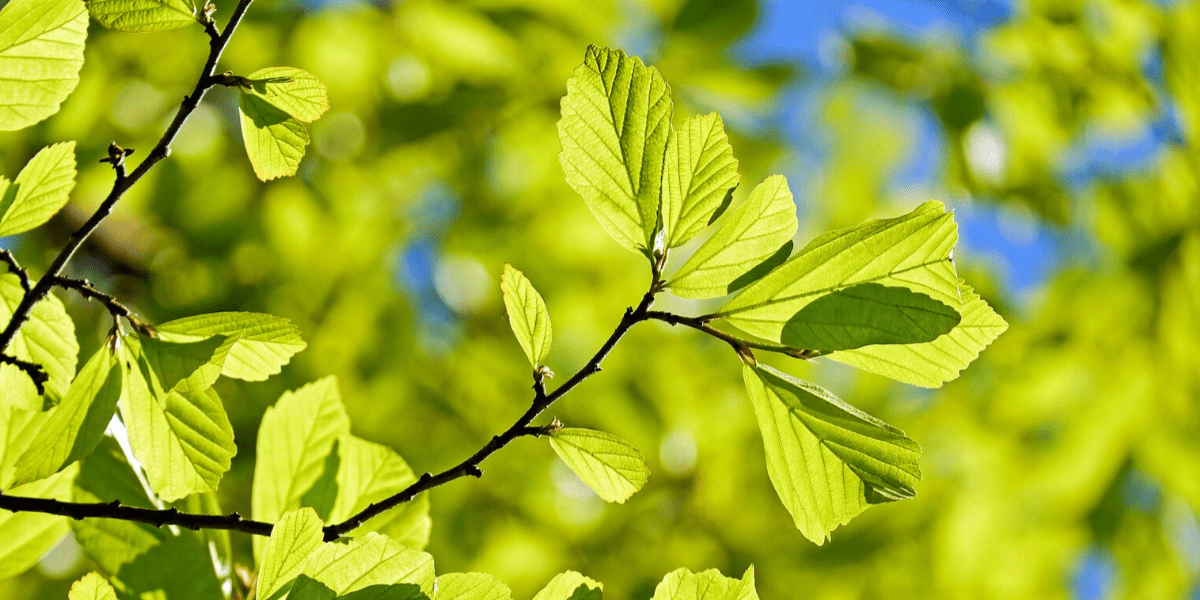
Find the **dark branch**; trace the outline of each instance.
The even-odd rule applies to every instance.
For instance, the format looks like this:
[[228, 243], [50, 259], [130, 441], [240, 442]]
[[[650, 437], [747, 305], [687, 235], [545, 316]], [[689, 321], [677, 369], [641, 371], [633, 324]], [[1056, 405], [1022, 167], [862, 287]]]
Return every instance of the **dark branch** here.
[[104, 518], [145, 523], [157, 527], [176, 525], [192, 530], [207, 529], [229, 530], [269, 537], [273, 524], [245, 519], [236, 513], [225, 515], [207, 515], [184, 513], [174, 509], [161, 510], [140, 508], [122, 505], [117, 502], [105, 503], [81, 503], [8, 495], [0, 492], [0, 509], [16, 512], [35, 512], [65, 516], [77, 520], [88, 518]]
[[27, 270], [20, 266], [14, 255], [8, 250], [4, 249], [0, 249], [0, 260], [6, 264], [10, 272], [18, 276], [21, 286], [27, 294], [31, 290], [32, 284], [28, 274]]
[[39, 395], [44, 395], [45, 391], [45, 385], [49, 378], [49, 376], [44, 370], [41, 365], [23, 360], [6, 354], [0, 354], [0, 363], [10, 364], [24, 371], [33, 383], [38, 391]]
[[[109, 193], [93, 215], [76, 231], [71, 235], [66, 245], [55, 258], [46, 272], [24, 296], [14, 311], [10, 321], [0, 335], [0, 354], [10, 345], [16, 334], [28, 319], [34, 306], [43, 299], [57, 283], [65, 267], [75, 253], [111, 212], [114, 206], [129, 189], [136, 184], [157, 164], [170, 155], [170, 147], [181, 129], [213, 84], [212, 79], [218, 62], [232, 35], [251, 4], [252, 0], [240, 0], [223, 33], [210, 38], [210, 52], [192, 93], [185, 97], [172, 121], [155, 146], [135, 169], [126, 176], [122, 165]], [[205, 27], [211, 36], [216, 30], [215, 26]]]
[[727, 343], [741, 356], [753, 360], [753, 349], [784, 354], [790, 356], [807, 360], [821, 355], [819, 351], [795, 348], [783, 345], [742, 339], [734, 336], [711, 325], [712, 317], [689, 317], [661, 311], [647, 311], [646, 318], [665, 322], [673, 326], [682, 325], [698, 330]]
[[601, 370], [600, 365], [616, 345], [635, 324], [647, 320], [649, 309], [659, 288], [657, 279], [636, 308], [629, 308], [612, 334], [591, 360], [563, 384], [550, 393], [545, 392], [542, 376], [535, 374], [535, 397], [531, 406], [506, 431], [494, 437], [476, 453], [454, 467], [435, 475], [427, 473], [407, 488], [388, 498], [373, 504], [344, 522], [324, 527], [325, 541], [332, 541], [352, 531], [370, 519], [400, 504], [410, 501], [421, 493], [466, 476], [482, 476], [481, 462], [519, 437], [547, 435], [562, 425], [556, 420], [549, 425], [541, 427], [531, 426], [532, 421], [549, 407], [587, 378]]

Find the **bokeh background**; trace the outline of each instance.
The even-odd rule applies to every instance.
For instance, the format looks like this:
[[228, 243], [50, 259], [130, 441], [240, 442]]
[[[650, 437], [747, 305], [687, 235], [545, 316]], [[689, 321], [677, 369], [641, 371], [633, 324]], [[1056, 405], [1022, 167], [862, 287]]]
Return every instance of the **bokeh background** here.
[[[948, 203], [960, 223], [959, 267], [1012, 326], [959, 380], [930, 392], [833, 364], [767, 359], [902, 428], [925, 448], [917, 499], [870, 509], [817, 548], [796, 533], [767, 480], [761, 444], [734, 355], [722, 343], [652, 323], [636, 328], [595, 376], [551, 411], [569, 424], [613, 431], [643, 449], [654, 473], [648, 485], [624, 505], [605, 505], [560, 464], [544, 441], [522, 440], [486, 462], [484, 479], [455, 482], [432, 493], [432, 551], [440, 571], [492, 572], [525, 599], [558, 571], [576, 569], [604, 582], [608, 599], [646, 599], [664, 574], [681, 566], [739, 574], [753, 562], [763, 599], [920, 598], [1200, 599], [1200, 2], [1189, 0], [398, 0], [257, 0], [226, 56], [224, 67], [243, 74], [270, 65], [300, 66], [327, 83], [333, 110], [311, 128], [313, 142], [296, 178], [265, 184], [256, 181], [240, 144], [234, 91], [215, 89], [177, 140], [173, 156], [130, 193], [73, 264], [76, 275], [88, 276], [154, 322], [215, 310], [264, 310], [297, 322], [310, 347], [264, 384], [222, 381], [218, 389], [233, 420], [239, 452], [219, 491], [225, 509], [248, 509], [257, 421], [281, 392], [327, 374], [337, 375], [357, 435], [393, 446], [420, 472], [453, 465], [513, 420], [530, 402], [528, 366], [504, 319], [497, 281], [504, 261], [523, 269], [547, 299], [557, 335], [549, 363], [563, 377], [583, 364], [647, 284], [643, 259], [611, 242], [561, 177], [555, 124], [566, 81], [588, 42], [619, 46], [658, 66], [673, 89], [677, 118], [717, 109], [723, 116], [746, 183], [785, 173], [798, 202], [801, 244], [824, 230], [902, 213], [929, 197]], [[11, 176], [43, 144], [79, 139], [80, 180], [70, 205], [43, 230], [1, 242], [38, 273], [111, 185], [111, 170], [97, 163], [111, 139], [138, 150], [152, 146], [205, 58], [207, 41], [199, 27], [140, 36], [107, 32], [92, 24], [81, 84], [58, 115], [31, 129], [0, 135], [0, 169]], [[0, 582], [0, 598], [58, 598], [90, 564], [67, 539], [24, 576]], [[85, 355], [97, 347], [110, 322], [103, 309], [65, 294]], [[664, 298], [667, 308], [694, 312], [698, 306]], [[244, 563], [250, 542], [234, 536]]]

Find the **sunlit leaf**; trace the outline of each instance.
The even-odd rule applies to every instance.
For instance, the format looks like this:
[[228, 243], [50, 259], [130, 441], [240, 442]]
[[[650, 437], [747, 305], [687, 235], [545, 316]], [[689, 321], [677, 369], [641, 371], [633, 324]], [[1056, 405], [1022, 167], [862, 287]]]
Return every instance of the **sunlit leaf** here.
[[241, 93], [240, 120], [243, 139], [247, 153], [256, 174], [261, 181], [295, 175], [310, 139], [307, 131], [301, 122], [254, 94]]
[[643, 487], [649, 476], [649, 470], [640, 451], [620, 438], [604, 432], [578, 428], [563, 428], [550, 435], [550, 444], [561, 459], [590, 487], [605, 501], [622, 503]]
[[81, 0], [11, 0], [0, 12], [0, 81], [4, 82], [0, 87], [0, 131], [18, 130], [41, 121], [57, 112], [62, 102], [76, 87], [83, 62], [88, 17]]
[[73, 141], [56, 144], [42, 149], [28, 162], [11, 184], [0, 178], [0, 237], [28, 231], [44, 224], [68, 202], [70, 191], [74, 188], [76, 174], [75, 145]]
[[603, 585], [577, 572], [569, 571], [555, 576], [545, 587], [534, 596], [533, 600], [601, 600]]
[[[417, 478], [407, 463], [391, 448], [349, 435], [342, 435], [337, 446], [339, 461], [335, 479], [337, 494], [327, 522], [334, 523], [343, 522], [374, 503], [394, 495], [416, 482]], [[399, 542], [411, 541], [406, 546], [419, 549], [425, 546], [429, 529], [428, 500], [418, 508], [424, 508], [424, 512], [412, 510], [407, 506], [389, 511], [365, 523], [361, 529], [388, 533], [391, 538]], [[424, 539], [413, 539], [414, 535], [419, 536], [424, 531]], [[408, 540], [391, 535], [393, 531]]]
[[698, 234], [714, 220], [727, 205], [732, 191], [739, 183], [738, 162], [734, 157], [720, 116], [716, 112], [705, 115], [698, 115], [688, 119], [679, 130], [672, 135], [667, 147], [662, 194], [662, 217], [666, 247], [671, 248], [681, 246]]
[[[76, 339], [74, 325], [57, 296], [49, 295], [34, 306], [29, 319], [20, 329], [5, 352], [10, 355], [42, 366], [49, 378], [46, 384], [46, 396], [51, 404], [58, 402], [66, 392], [75, 373], [79, 348]], [[0, 364], [0, 389], [4, 390], [6, 402], [17, 403], [18, 397], [27, 400], [35, 399], [40, 406], [43, 400], [38, 398], [34, 385], [27, 375], [17, 367], [7, 364]], [[7, 324], [24, 295], [24, 291], [17, 276], [9, 273], [0, 273], [0, 323]]]
[[957, 239], [957, 230], [951, 214], [938, 202], [927, 202], [909, 214], [898, 218], [871, 221], [855, 227], [823, 234], [782, 265], [758, 281], [749, 285], [719, 310], [718, 314], [743, 331], [771, 341], [781, 341], [786, 324], [807, 305], [823, 295], [858, 284], [869, 283], [905, 288], [927, 295], [956, 309], [961, 309], [957, 275], [950, 256]]
[[821, 388], [762, 365], [754, 366], [747, 364], [743, 370], [744, 379], [764, 441], [768, 473], [777, 493], [803, 535], [818, 545], [823, 544], [835, 528], [848, 522], [871, 504], [910, 498], [916, 495], [913, 487], [921, 477], [917, 462], [921, 448], [899, 430], [847, 404]]
[[224, 376], [249, 381], [262, 381], [275, 374], [297, 353], [306, 347], [298, 328], [287, 319], [266, 314], [242, 312], [221, 312], [187, 317], [161, 324], [156, 327], [164, 339], [172, 341], [197, 341], [215, 335], [237, 336], [237, 341], [229, 351], [221, 372]]
[[192, 342], [174, 342], [152, 338], [139, 339], [140, 350], [147, 366], [152, 371], [153, 377], [146, 379], [154, 385], [150, 388], [160, 396], [173, 391], [200, 391], [209, 388], [220, 375], [226, 358], [236, 339], [220, 335]]
[[652, 600], [759, 600], [755, 587], [753, 566], [750, 566], [741, 580], [723, 576], [717, 569], [710, 569], [697, 574], [685, 569], [679, 569], [667, 575], [657, 587]]
[[807, 305], [786, 322], [781, 341], [789, 347], [817, 350], [824, 352], [852, 349], [875, 344], [909, 344], [930, 342], [949, 332], [959, 323], [961, 318], [957, 310], [928, 296], [900, 287], [887, 287], [872, 282], [840, 289], [820, 297]]
[[707, 239], [671, 278], [667, 286], [674, 294], [689, 298], [711, 298], [727, 295], [747, 283], [742, 277], [773, 257], [786, 245], [788, 249], [797, 229], [796, 207], [785, 178], [775, 174], [754, 188], [747, 199], [729, 214], [724, 222], [711, 237]]
[[549, 314], [544, 301], [532, 284], [521, 272], [506, 263], [501, 279], [501, 286], [504, 302], [512, 330], [530, 362], [536, 367], [544, 362], [549, 352], [553, 335]]
[[[168, 363], [166, 357], [176, 358], [185, 355], [165, 353], [162, 346], [148, 343], [126, 336], [122, 341], [122, 362], [126, 368], [123, 374], [125, 384], [120, 406], [134, 454], [142, 464], [151, 487], [166, 501], [173, 501], [193, 493], [214, 491], [236, 452], [232, 428], [220, 399], [211, 388], [194, 391], [182, 391], [182, 386], [167, 387], [172, 379], [180, 383], [191, 380], [187, 370], [198, 362], [189, 357], [188, 368], [177, 368], [182, 361]], [[148, 359], [145, 347], [155, 348], [159, 358]], [[158, 367], [166, 367], [169, 379], [165, 382]], [[193, 373], [205, 368], [209, 363], [202, 363]]]
[[[349, 421], [341, 401], [335, 377], [327, 377], [292, 392], [285, 392], [276, 404], [266, 410], [259, 429], [251, 501], [253, 518], [274, 523], [286, 512], [299, 508], [301, 498], [321, 477], [335, 440], [349, 433]], [[256, 556], [261, 553], [262, 545], [260, 541], [256, 546]]]
[[511, 600], [511, 592], [508, 586], [498, 581], [490, 575], [482, 573], [449, 573], [437, 577], [437, 600]]
[[86, 575], [72, 585], [69, 591], [68, 600], [117, 600], [116, 592], [111, 585], [98, 573], [93, 572]]
[[871, 346], [830, 354], [828, 358], [900, 381], [924, 387], [938, 387], [943, 383], [953, 379], [974, 360], [978, 357], [979, 353], [1007, 329], [1008, 323], [1000, 316], [961, 279], [959, 285], [963, 300], [961, 322], [947, 334], [927, 343], [898, 346]]
[[[320, 545], [310, 557], [303, 570], [304, 575], [338, 595], [343, 595], [368, 588], [373, 592], [360, 594], [367, 597], [383, 597], [399, 600], [407, 598], [433, 597], [435, 577], [433, 557], [425, 553], [407, 548], [380, 534], [370, 533], [360, 537], [346, 538]], [[296, 596], [302, 583], [298, 580], [290, 598], [301, 599], [304, 595]]]
[[259, 568], [256, 586], [256, 597], [265, 600], [269, 600], [286, 593], [289, 586], [301, 572], [309, 557], [323, 541], [322, 522], [312, 508], [303, 508], [298, 510], [286, 513], [275, 523], [269, 540], [265, 547]]
[[673, 108], [669, 87], [655, 68], [645, 66], [640, 58], [627, 56], [623, 51], [588, 46], [584, 62], [567, 82], [567, 94], [562, 100], [558, 130], [562, 149], [560, 160], [568, 182], [583, 198], [607, 232], [625, 247], [636, 252], [649, 253], [657, 229], [663, 164]]
[[301, 69], [289, 67], [271, 67], [256, 71], [246, 77], [251, 87], [242, 93], [252, 94], [282, 111], [299, 121], [306, 123], [315, 121], [330, 108], [325, 86], [313, 75]]
[[48, 418], [39, 429], [33, 441], [19, 459], [13, 485], [19, 485], [47, 477], [87, 455], [96, 447], [115, 411], [122, 389], [122, 369], [108, 347], [101, 347], [85, 365], [72, 383], [62, 402], [52, 409]]
[[[68, 518], [36, 512], [14, 513], [0, 509], [0, 561], [0, 579], [20, 574], [34, 565], [38, 559], [57, 543], [69, 531]], [[51, 477], [5, 491], [8, 495], [63, 500], [70, 500], [72, 481], [78, 473], [78, 467], [73, 465]]]
[[93, 18], [105, 27], [121, 31], [135, 33], [156, 31], [180, 28], [197, 23], [196, 8], [190, 0], [86, 0], [87, 8]]

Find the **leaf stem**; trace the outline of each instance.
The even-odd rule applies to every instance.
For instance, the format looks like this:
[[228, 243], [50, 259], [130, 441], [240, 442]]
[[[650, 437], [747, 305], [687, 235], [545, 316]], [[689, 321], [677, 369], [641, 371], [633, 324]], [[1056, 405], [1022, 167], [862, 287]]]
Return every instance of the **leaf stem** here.
[[671, 325], [683, 325], [703, 332], [727, 343], [741, 356], [753, 360], [752, 349], [778, 353], [807, 360], [821, 355], [820, 351], [789, 347], [784, 345], [742, 339], [716, 328], [711, 325], [712, 317], [689, 317], [661, 311], [648, 311], [645, 318], [662, 321]]
[[124, 193], [136, 184], [157, 164], [170, 155], [170, 147], [181, 129], [209, 89], [215, 85], [213, 77], [218, 61], [253, 0], [240, 0], [223, 32], [218, 32], [215, 25], [205, 27], [210, 35], [210, 52], [192, 93], [184, 98], [175, 116], [155, 146], [135, 169], [126, 176], [120, 169], [108, 195], [89, 219], [71, 235], [64, 247], [55, 258], [45, 273], [30, 290], [26, 292], [13, 313], [11, 319], [0, 335], [0, 353], [9, 346], [19, 330], [29, 318], [33, 308], [60, 282], [62, 272], [75, 253], [111, 212]]

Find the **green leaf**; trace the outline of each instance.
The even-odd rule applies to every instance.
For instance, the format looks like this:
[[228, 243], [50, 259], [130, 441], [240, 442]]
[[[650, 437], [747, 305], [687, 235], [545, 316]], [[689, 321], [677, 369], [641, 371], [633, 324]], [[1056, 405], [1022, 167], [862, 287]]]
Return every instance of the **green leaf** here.
[[41, 121], [57, 112], [62, 102], [76, 87], [83, 62], [87, 27], [87, 17], [83, 3], [78, 0], [11, 0], [0, 12], [0, 81], [5, 82], [0, 88], [0, 131], [18, 130]]
[[716, 569], [707, 570], [697, 574], [685, 569], [679, 569], [667, 575], [657, 587], [652, 600], [758, 600], [754, 582], [754, 570], [752, 565], [747, 570], [741, 580], [725, 577]]
[[45, 223], [67, 203], [76, 178], [75, 141], [60, 143], [43, 148], [25, 165], [12, 184], [0, 179], [0, 237], [11, 235], [31, 230]]
[[[417, 481], [417, 477], [400, 455], [390, 448], [346, 434], [339, 439], [337, 450], [339, 461], [335, 479], [338, 492], [327, 522], [340, 523], [360, 512], [373, 503], [380, 501], [401, 491]], [[428, 512], [429, 505], [427, 498], [420, 511], [394, 509], [371, 520], [355, 531], [379, 531], [411, 548], [421, 549], [427, 543], [430, 526]]]
[[910, 498], [916, 495], [913, 487], [921, 477], [917, 462], [921, 448], [899, 430], [847, 404], [821, 388], [762, 365], [756, 367], [746, 364], [742, 372], [764, 441], [768, 473], [777, 493], [803, 535], [820, 546], [835, 528], [848, 522], [871, 504]]
[[669, 88], [656, 68], [645, 66], [639, 58], [627, 56], [623, 51], [588, 46], [584, 62], [567, 82], [567, 94], [562, 100], [558, 130], [562, 149], [560, 159], [568, 184], [580, 194], [606, 231], [623, 246], [636, 252], [650, 253], [657, 228], [663, 165], [673, 109]]
[[190, 0], [86, 0], [87, 7], [92, 17], [104, 27], [124, 32], [137, 33], [166, 30], [180, 28], [197, 23], [196, 7]]
[[979, 353], [1004, 332], [1008, 326], [1007, 322], [1000, 316], [961, 279], [959, 285], [963, 301], [961, 322], [947, 334], [927, 343], [898, 346], [871, 346], [830, 354], [831, 359], [903, 382], [925, 387], [939, 387], [945, 382], [956, 378], [960, 372], [978, 357]]
[[301, 69], [289, 67], [271, 67], [254, 72], [246, 77], [251, 87], [242, 93], [252, 94], [301, 122], [308, 123], [316, 120], [326, 112], [330, 107], [325, 86], [313, 75]]
[[[320, 545], [310, 557], [302, 573], [339, 596], [369, 588], [374, 593], [363, 596], [401, 600], [409, 598], [433, 597], [435, 578], [433, 558], [428, 554], [407, 548], [381, 534], [369, 533], [363, 536], [352, 538], [342, 538], [337, 541]], [[292, 594], [296, 594], [301, 584], [298, 580]], [[288, 596], [294, 600], [299, 600], [305, 596]]]
[[256, 175], [262, 181], [295, 175], [310, 139], [307, 130], [301, 122], [254, 94], [241, 93], [240, 120], [244, 144]]
[[[126, 461], [123, 453], [116, 440], [111, 437], [104, 437], [93, 452], [79, 463], [79, 473], [74, 482], [72, 499], [77, 502], [93, 503], [119, 501], [122, 505], [143, 508], [157, 508], [149, 499], [132, 468]], [[115, 575], [121, 568], [157, 546], [171, 534], [167, 529], [158, 529], [146, 524], [110, 519], [86, 519], [70, 522], [76, 539], [86, 553], [106, 574]]]
[[437, 600], [511, 600], [511, 592], [508, 586], [498, 581], [490, 575], [481, 573], [452, 573], [442, 575], [437, 577]]
[[[251, 501], [253, 518], [274, 523], [286, 512], [299, 508], [301, 498], [320, 478], [335, 440], [349, 433], [350, 425], [339, 394], [335, 377], [326, 377], [292, 392], [285, 392], [276, 404], [266, 410], [259, 429]], [[256, 555], [261, 554], [262, 542], [256, 544]]]
[[[77, 358], [79, 350], [75, 335], [74, 325], [59, 299], [51, 294], [34, 306], [29, 319], [20, 329], [6, 351], [9, 355], [41, 365], [49, 377], [46, 387], [47, 404], [57, 404], [66, 392], [75, 375]], [[35, 400], [40, 407], [44, 401], [38, 397], [33, 383], [24, 372], [12, 365], [0, 364], [0, 389], [4, 390], [6, 402], [16, 403], [19, 397], [27, 403]], [[24, 295], [24, 291], [17, 276], [9, 273], [0, 273], [0, 323], [7, 324]]]
[[91, 572], [72, 585], [69, 591], [68, 600], [117, 600], [116, 592], [110, 584], [99, 573]]
[[525, 353], [534, 367], [541, 365], [548, 355], [553, 335], [551, 322], [544, 300], [525, 275], [506, 263], [501, 278], [502, 295], [512, 330]]
[[309, 556], [321, 545], [323, 538], [321, 519], [312, 508], [304, 508], [286, 513], [274, 526], [269, 540], [265, 547], [258, 572], [256, 587], [256, 597], [262, 600], [271, 600], [286, 594], [290, 585], [301, 572]]
[[930, 342], [951, 331], [962, 320], [957, 310], [926, 295], [899, 287], [889, 287], [874, 283], [867, 283], [844, 288], [822, 296], [807, 305], [786, 322], [781, 342], [790, 347], [830, 352], [881, 344], [909, 344]]
[[[236, 450], [232, 428], [220, 399], [210, 387], [193, 392], [184, 384], [211, 363], [205, 363], [190, 375], [186, 374], [190, 367], [178, 368], [171, 360], [188, 354], [166, 352], [163, 341], [122, 338], [122, 361], [126, 368], [124, 374], [125, 386], [119, 406], [128, 431], [129, 441], [134, 454], [142, 464], [152, 489], [165, 500], [173, 501], [194, 493], [215, 491], [222, 476], [229, 468]], [[168, 371], [166, 382], [154, 362]], [[206, 341], [206, 348], [216, 351], [213, 343]], [[158, 358], [148, 358], [150, 352], [158, 352]], [[169, 386], [171, 380], [177, 380], [177, 385]], [[197, 364], [196, 359], [186, 365]]]
[[649, 471], [641, 452], [620, 438], [604, 432], [578, 428], [563, 428], [552, 434], [549, 441], [554, 450], [573, 472], [606, 501], [622, 503], [640, 489], [648, 479]]
[[228, 377], [249, 381], [261, 381], [280, 372], [282, 366], [289, 362], [291, 357], [305, 348], [306, 344], [301, 338], [299, 329], [287, 319], [267, 314], [243, 312], [222, 312], [182, 318], [156, 326], [163, 339], [179, 342], [200, 340], [215, 335], [237, 336], [237, 340], [229, 351], [222, 368], [222, 374]]
[[671, 138], [667, 146], [662, 195], [662, 217], [666, 246], [670, 248], [681, 246], [694, 237], [715, 220], [728, 205], [732, 192], [739, 182], [738, 162], [734, 157], [720, 116], [714, 112], [707, 115], [691, 117]]
[[[9, 489], [15, 476], [18, 459], [29, 447], [42, 424], [48, 419], [49, 413], [42, 410], [41, 403], [32, 401], [22, 404], [6, 395], [0, 398], [0, 490]], [[23, 403], [26, 399], [20, 399]]]
[[603, 585], [574, 571], [569, 571], [555, 576], [532, 600], [601, 600]]
[[712, 298], [726, 295], [749, 283], [742, 277], [778, 253], [782, 247], [789, 244], [797, 229], [796, 207], [785, 178], [780, 175], [773, 175], [757, 186], [743, 203], [731, 212], [717, 231], [700, 246], [667, 283], [667, 287], [676, 295], [687, 298]]
[[224, 361], [237, 338], [216, 335], [196, 342], [174, 342], [147, 337], [140, 340], [141, 353], [154, 376], [147, 379], [155, 385], [151, 388], [159, 397], [173, 391], [188, 391], [197, 392], [211, 387], [221, 373]]
[[[15, 576], [30, 568], [68, 532], [69, 526], [67, 517], [31, 512], [13, 513], [5, 510], [0, 510], [0, 558], [0, 579]], [[71, 485], [79, 468], [73, 465], [63, 471], [47, 478], [5, 491], [9, 495], [27, 497], [48, 498], [65, 501], [70, 499]]]
[[732, 298], [717, 314], [739, 329], [764, 339], [780, 342], [784, 328], [791, 318], [820, 296], [855, 285], [869, 283], [905, 288], [927, 295], [956, 309], [961, 309], [957, 275], [950, 256], [957, 239], [957, 230], [951, 214], [939, 202], [926, 202], [909, 214], [898, 218], [870, 221], [856, 227], [832, 232], [819, 237], [782, 265]]
[[109, 348], [102, 346], [84, 366], [71, 385], [63, 401], [53, 408], [32, 442], [19, 459], [13, 485], [20, 485], [48, 477], [92, 452], [100, 440], [115, 411], [122, 389], [122, 370]]

